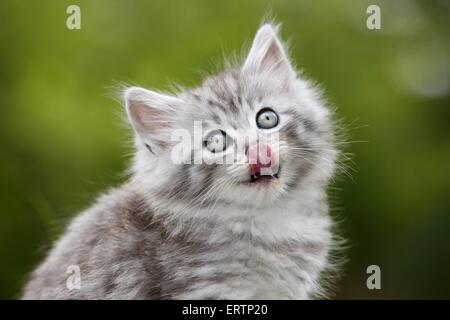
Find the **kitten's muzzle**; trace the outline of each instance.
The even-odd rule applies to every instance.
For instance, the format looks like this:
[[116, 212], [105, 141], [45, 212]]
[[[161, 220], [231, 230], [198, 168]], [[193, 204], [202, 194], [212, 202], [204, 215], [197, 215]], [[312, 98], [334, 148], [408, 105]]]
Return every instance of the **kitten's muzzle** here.
[[259, 143], [249, 147], [246, 153], [247, 160], [249, 164], [250, 168], [250, 177], [252, 182], [256, 181], [262, 177], [269, 178], [278, 178], [278, 174], [279, 168], [278, 160], [275, 154], [272, 149], [268, 144], [263, 144]]

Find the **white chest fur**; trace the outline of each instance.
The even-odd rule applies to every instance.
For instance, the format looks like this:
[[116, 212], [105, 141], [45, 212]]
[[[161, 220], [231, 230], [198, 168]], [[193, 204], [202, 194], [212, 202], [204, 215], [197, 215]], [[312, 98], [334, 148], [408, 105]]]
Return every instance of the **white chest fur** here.
[[178, 277], [194, 279], [188, 287], [178, 298], [185, 299], [203, 299], [208, 298], [231, 299], [307, 299], [321, 292], [318, 283], [321, 272], [326, 268], [328, 263], [327, 258], [330, 246], [331, 236], [329, 229], [331, 223], [328, 216], [318, 215], [306, 216], [297, 212], [283, 211], [276, 213], [266, 214], [262, 213], [258, 218], [248, 220], [244, 222], [230, 222], [212, 230], [208, 238], [208, 244], [214, 249], [201, 252], [194, 257], [184, 257], [196, 262], [194, 268], [188, 268], [178, 271]]

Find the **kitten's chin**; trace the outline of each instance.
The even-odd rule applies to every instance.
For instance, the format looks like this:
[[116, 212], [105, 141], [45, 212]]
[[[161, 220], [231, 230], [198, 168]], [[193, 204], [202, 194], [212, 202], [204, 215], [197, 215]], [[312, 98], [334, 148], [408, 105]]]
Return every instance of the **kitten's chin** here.
[[235, 191], [227, 198], [232, 201], [232, 203], [253, 207], [266, 206], [275, 204], [281, 199], [283, 194], [282, 187], [278, 185], [278, 182], [271, 179], [264, 179], [257, 183], [253, 182], [246, 183], [236, 186]]
[[254, 207], [274, 204], [282, 198], [284, 187], [284, 183], [281, 176], [277, 175], [271, 176], [260, 176], [256, 179], [251, 179], [244, 181], [242, 181], [232, 186], [226, 196], [227, 201], [237, 204]]

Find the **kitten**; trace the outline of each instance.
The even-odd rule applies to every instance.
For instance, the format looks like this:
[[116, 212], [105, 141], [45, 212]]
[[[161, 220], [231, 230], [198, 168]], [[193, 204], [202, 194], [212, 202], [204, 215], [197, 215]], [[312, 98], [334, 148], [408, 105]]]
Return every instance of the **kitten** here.
[[[45, 260], [33, 273], [23, 295], [24, 299], [308, 299], [325, 296], [324, 273], [331, 268], [330, 251], [333, 247], [332, 222], [328, 212], [326, 187], [334, 173], [337, 154], [330, 111], [323, 105], [318, 91], [295, 71], [277, 34], [277, 26], [265, 24], [259, 28], [244, 64], [207, 78], [200, 87], [170, 95], [135, 87], [125, 89], [124, 96], [128, 117], [134, 129], [136, 150], [131, 177], [128, 182], [104, 195], [91, 207], [74, 219]], [[184, 130], [201, 143], [182, 143], [185, 148], [177, 160], [173, 150], [181, 144], [172, 137], [175, 130]], [[80, 287], [75, 289], [67, 285], [69, 265], [80, 269]], [[201, 123], [201, 135], [195, 132], [197, 123]]]

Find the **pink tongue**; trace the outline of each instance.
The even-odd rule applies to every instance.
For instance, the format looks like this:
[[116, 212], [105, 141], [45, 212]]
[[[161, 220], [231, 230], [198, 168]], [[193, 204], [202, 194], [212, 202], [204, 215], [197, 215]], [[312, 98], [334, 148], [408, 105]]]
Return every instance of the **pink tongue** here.
[[252, 146], [248, 148], [247, 156], [250, 167], [251, 175], [260, 176], [261, 174], [261, 168], [270, 168], [272, 163], [272, 151], [270, 147], [266, 144], [258, 144]]

